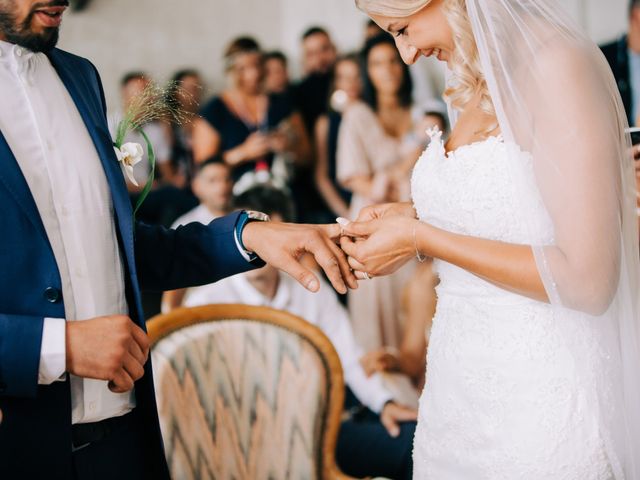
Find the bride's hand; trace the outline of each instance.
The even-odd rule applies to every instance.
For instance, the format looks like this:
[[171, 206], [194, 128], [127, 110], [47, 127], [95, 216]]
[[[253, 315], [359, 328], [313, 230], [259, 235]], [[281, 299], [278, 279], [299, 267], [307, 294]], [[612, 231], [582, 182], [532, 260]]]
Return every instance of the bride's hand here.
[[356, 274], [357, 278], [361, 279], [389, 275], [395, 272], [415, 256], [413, 233], [419, 220], [405, 216], [384, 216], [384, 218], [363, 222], [342, 223], [342, 231], [341, 246], [343, 250], [349, 257], [349, 264]]
[[370, 206], [362, 209], [359, 214], [355, 222], [363, 222], [395, 216], [401, 216], [416, 219], [417, 215], [412, 203], [410, 202], [402, 202], [400, 203], [388, 203]]

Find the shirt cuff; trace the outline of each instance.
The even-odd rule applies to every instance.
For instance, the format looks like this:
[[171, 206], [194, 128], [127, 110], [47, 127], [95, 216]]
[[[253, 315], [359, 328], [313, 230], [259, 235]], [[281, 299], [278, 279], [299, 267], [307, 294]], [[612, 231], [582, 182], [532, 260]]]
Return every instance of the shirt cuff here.
[[382, 390], [371, 396], [366, 405], [371, 411], [379, 415], [381, 414], [384, 407], [389, 401], [393, 401], [393, 395], [385, 389]]
[[38, 378], [38, 383], [42, 385], [48, 385], [58, 381], [64, 381], [66, 366], [66, 342], [65, 335], [66, 323], [65, 319], [53, 318], [44, 318]]
[[237, 233], [237, 229], [234, 228], [234, 233], [233, 233], [236, 246], [238, 250], [242, 256], [247, 262], [251, 263], [252, 260], [249, 253], [243, 248], [239, 240]]

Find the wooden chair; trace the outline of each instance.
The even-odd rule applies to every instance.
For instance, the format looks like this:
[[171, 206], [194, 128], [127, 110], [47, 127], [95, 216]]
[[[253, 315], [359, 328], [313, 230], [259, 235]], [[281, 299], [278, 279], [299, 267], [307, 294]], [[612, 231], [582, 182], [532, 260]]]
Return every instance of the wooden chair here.
[[339, 471], [335, 461], [335, 450], [344, 400], [344, 379], [339, 357], [328, 338], [316, 327], [293, 315], [268, 308], [239, 305], [213, 305], [179, 310], [152, 318], [147, 325], [151, 341], [157, 399], [167, 458], [174, 480], [209, 479], [224, 480], [349, 479]]

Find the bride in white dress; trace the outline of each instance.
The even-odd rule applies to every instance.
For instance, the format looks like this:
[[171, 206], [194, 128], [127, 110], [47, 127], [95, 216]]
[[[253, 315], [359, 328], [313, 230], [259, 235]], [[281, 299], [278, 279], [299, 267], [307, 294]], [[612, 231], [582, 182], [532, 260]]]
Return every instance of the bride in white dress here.
[[429, 132], [433, 140], [415, 167], [412, 182], [412, 203], [366, 208], [354, 223], [344, 223], [342, 246], [360, 279], [389, 274], [413, 258], [433, 257], [441, 281], [427, 360], [427, 377], [414, 444], [414, 478], [436, 480], [640, 480], [640, 411], [639, 260], [633, 167], [625, 116], [613, 77], [597, 47], [574, 26], [553, 0], [356, 0], [358, 5], [394, 37], [407, 64], [432, 55], [447, 63], [449, 72], [447, 96], [455, 126], [446, 146], [437, 130]]

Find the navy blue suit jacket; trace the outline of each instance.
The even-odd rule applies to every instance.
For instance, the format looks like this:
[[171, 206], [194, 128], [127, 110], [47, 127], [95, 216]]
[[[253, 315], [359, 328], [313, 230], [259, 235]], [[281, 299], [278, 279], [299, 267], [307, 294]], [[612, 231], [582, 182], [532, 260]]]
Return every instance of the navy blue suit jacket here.
[[[13, 154], [0, 131], [0, 408], [2, 415], [0, 426], [0, 478], [30, 478], [65, 479], [71, 477], [71, 411], [69, 382], [58, 382], [48, 386], [38, 386], [38, 370], [44, 317], [65, 318], [60, 276], [52, 250], [31, 193]], [[133, 222], [132, 210], [120, 166], [115, 156], [107, 125], [104, 96], [98, 73], [89, 61], [57, 49], [48, 56], [74, 101], [99, 154], [110, 189], [115, 212], [118, 241], [125, 266], [126, 295], [132, 320], [144, 328], [139, 287], [151, 290], [166, 290], [208, 283], [253, 268], [238, 252], [233, 235], [237, 214], [220, 219], [208, 225], [191, 224], [174, 231]], [[148, 361], [144, 377], [136, 383], [137, 411], [143, 419], [158, 470], [151, 478], [168, 478], [157, 415], [151, 368]]]

